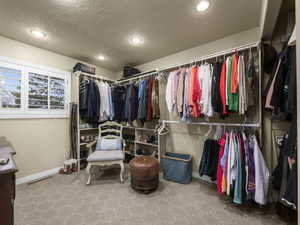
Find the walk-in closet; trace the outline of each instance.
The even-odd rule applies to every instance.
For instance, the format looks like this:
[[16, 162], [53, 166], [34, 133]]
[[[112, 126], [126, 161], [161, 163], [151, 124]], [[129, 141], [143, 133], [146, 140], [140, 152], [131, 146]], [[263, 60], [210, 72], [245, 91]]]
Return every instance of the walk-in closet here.
[[0, 225], [248, 225], [300, 225], [298, 209], [299, 190], [298, 129], [299, 96], [300, 50], [297, 41], [300, 29], [300, 2], [293, 0], [209, 0], [123, 1], [71, 0], [21, 1], [0, 1]]

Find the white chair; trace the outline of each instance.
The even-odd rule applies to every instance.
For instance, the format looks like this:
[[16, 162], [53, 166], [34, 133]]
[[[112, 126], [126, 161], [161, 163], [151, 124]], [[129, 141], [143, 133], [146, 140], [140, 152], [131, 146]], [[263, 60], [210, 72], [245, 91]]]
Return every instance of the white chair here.
[[[99, 125], [99, 131], [98, 140], [88, 145], [90, 154], [87, 159], [88, 163], [87, 167], [88, 179], [87, 184], [91, 184], [91, 167], [96, 166], [108, 167], [114, 165], [119, 164], [121, 168], [120, 175], [120, 179], [122, 183], [124, 180], [124, 162], [123, 164], [124, 156], [124, 149], [125, 145], [124, 141], [122, 137], [122, 125], [115, 122], [106, 122]], [[101, 141], [107, 146], [103, 150], [96, 148], [94, 152], [92, 151], [94, 144], [98, 148], [100, 147], [98, 143], [97, 142]], [[121, 143], [119, 149], [114, 148], [112, 149], [107, 149], [110, 145], [114, 145], [117, 142]]]

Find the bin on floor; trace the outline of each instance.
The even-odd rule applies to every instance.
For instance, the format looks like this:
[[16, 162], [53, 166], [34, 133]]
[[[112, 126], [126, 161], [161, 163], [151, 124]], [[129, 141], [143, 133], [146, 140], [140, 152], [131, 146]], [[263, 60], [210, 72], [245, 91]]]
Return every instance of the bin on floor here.
[[163, 155], [162, 156], [161, 160], [164, 178], [164, 179], [177, 182], [179, 183], [186, 184], [190, 183], [192, 179], [192, 156], [188, 154], [181, 154], [168, 152]]

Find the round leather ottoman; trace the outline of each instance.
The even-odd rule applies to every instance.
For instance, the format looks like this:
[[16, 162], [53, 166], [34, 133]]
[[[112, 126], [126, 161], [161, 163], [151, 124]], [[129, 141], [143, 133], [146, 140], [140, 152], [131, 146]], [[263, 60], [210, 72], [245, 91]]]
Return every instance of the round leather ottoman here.
[[159, 164], [158, 160], [150, 156], [138, 156], [133, 159], [130, 162], [131, 185], [132, 188], [138, 192], [144, 193], [147, 194], [157, 189], [159, 182]]

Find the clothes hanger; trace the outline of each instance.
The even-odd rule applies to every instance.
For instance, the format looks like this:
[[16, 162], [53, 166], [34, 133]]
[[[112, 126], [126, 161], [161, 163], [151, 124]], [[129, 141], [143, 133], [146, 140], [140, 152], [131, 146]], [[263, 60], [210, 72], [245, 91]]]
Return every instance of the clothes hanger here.
[[211, 125], [210, 124], [209, 129], [204, 135], [205, 139], [208, 139], [210, 134], [213, 130], [213, 126]]

